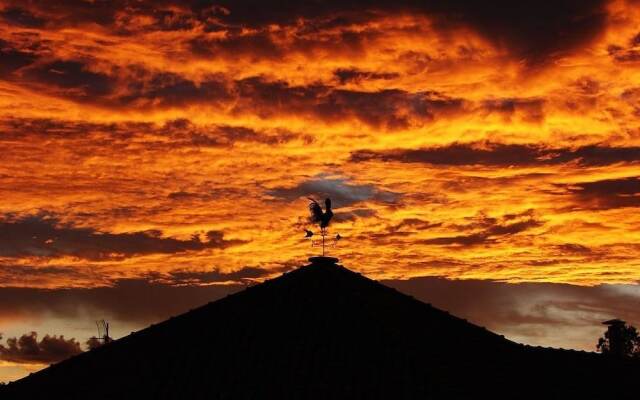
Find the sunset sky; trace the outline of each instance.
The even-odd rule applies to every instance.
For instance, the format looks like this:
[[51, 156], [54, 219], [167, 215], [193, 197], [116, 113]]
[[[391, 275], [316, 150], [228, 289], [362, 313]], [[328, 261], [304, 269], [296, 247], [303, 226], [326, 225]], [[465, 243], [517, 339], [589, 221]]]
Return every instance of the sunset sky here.
[[0, 381], [10, 381], [45, 366], [60, 354], [77, 352], [96, 331], [94, 320], [109, 319], [115, 338], [296, 267], [318, 251], [303, 236], [308, 224], [307, 196], [332, 198], [336, 214], [331, 230], [344, 237], [332, 252], [346, 266], [523, 343], [594, 351], [605, 318], [619, 317], [639, 326], [640, 320], [640, 0], [492, 1], [264, 1], [254, 0], [212, 1], [0, 0], [0, 345]]

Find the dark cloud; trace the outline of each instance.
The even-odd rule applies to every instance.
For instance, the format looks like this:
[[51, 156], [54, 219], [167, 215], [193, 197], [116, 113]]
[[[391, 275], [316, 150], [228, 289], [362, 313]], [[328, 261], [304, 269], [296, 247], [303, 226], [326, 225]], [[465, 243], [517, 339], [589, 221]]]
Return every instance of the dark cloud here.
[[41, 64], [36, 64], [23, 72], [23, 76], [39, 84], [43, 84], [60, 92], [61, 96], [77, 99], [95, 99], [107, 95], [113, 91], [114, 83], [113, 79], [109, 75], [99, 72], [95, 72], [91, 71], [89, 63], [78, 60], [59, 60]]
[[[631, 38], [627, 43], [622, 44], [612, 44], [608, 46], [607, 50], [609, 55], [616, 61], [622, 63], [633, 63], [640, 62], [640, 32]], [[638, 5], [630, 5], [634, 7]]]
[[435, 223], [417, 218], [406, 218], [397, 224], [392, 225], [393, 230], [408, 229], [414, 231], [419, 231], [441, 226], [443, 223]]
[[95, 282], [97, 275], [93, 272], [95, 266], [78, 268], [67, 265], [47, 265], [41, 266], [25, 264], [14, 264], [6, 261], [0, 262], [0, 281], [3, 285], [10, 286], [13, 284], [40, 286], [46, 286], [53, 279], [61, 279], [71, 281], [77, 284], [84, 282]]
[[515, 2], [508, 0], [496, 0], [489, 7], [486, 3], [463, 0], [451, 0], [446, 2], [405, 0], [395, 1], [381, 1], [361, 0], [310, 2], [300, 3], [294, 2], [266, 3], [253, 0], [233, 0], [220, 3], [231, 12], [220, 17], [223, 21], [241, 25], [264, 26], [272, 23], [283, 24], [293, 24], [301, 17], [312, 20], [337, 20], [339, 24], [348, 24], [364, 12], [395, 13], [400, 12], [427, 16], [433, 20], [436, 28], [446, 31], [462, 26], [471, 27], [499, 46], [505, 47], [517, 58], [527, 60], [530, 64], [547, 61], [594, 39], [604, 28], [606, 17], [606, 0], [564, 0], [548, 3], [530, 0]]
[[[275, 4], [251, 0], [222, 1], [217, 9], [214, 27], [221, 23], [234, 26], [264, 27], [272, 24], [291, 25], [302, 20], [316, 29], [331, 27], [347, 26], [377, 14], [408, 13], [430, 17], [438, 29], [446, 31], [462, 26], [470, 27], [498, 45], [507, 48], [516, 57], [524, 59], [531, 63], [543, 61], [588, 42], [600, 33], [606, 21], [606, 0], [563, 0], [548, 4], [530, 0], [514, 3], [507, 0], [497, 0], [489, 6], [483, 3], [455, 0], [445, 2], [405, 0], [395, 1], [383, 1], [361, 0], [310, 2], [303, 3], [286, 1]], [[209, 6], [197, 5], [194, 9], [200, 16], [213, 12]]]
[[169, 273], [169, 279], [176, 284], [193, 284], [216, 283], [233, 281], [234, 282], [240, 282], [253, 280], [264, 277], [275, 271], [254, 267], [244, 267], [238, 270], [230, 272], [222, 272], [218, 267], [210, 271], [199, 271], [177, 270]]
[[202, 195], [196, 193], [184, 191], [176, 191], [178, 192], [173, 192], [171, 193], [167, 196], [169, 199], [181, 201], [184, 200], [201, 199]]
[[216, 248], [221, 249], [242, 243], [237, 240], [225, 240], [221, 231], [210, 231], [205, 234], [204, 241], [199, 235], [195, 235], [189, 240], [162, 237], [161, 231], [148, 231], [121, 233], [116, 234], [98, 231], [92, 228], [79, 227], [66, 223], [61, 223], [57, 217], [46, 214], [16, 216], [6, 215], [0, 221], [0, 255], [4, 257], [56, 257], [65, 255], [94, 260], [124, 257], [129, 257], [137, 255], [159, 253], [175, 253]]
[[[56, 96], [113, 108], [168, 108], [205, 103], [214, 106], [233, 99], [233, 82], [227, 82], [224, 77], [210, 74], [199, 81], [193, 81], [175, 73], [153, 71], [135, 64], [120, 66], [111, 65], [106, 68], [102, 65], [100, 71], [95, 70], [97, 61], [90, 59], [60, 59], [52, 61], [35, 63], [21, 70], [21, 83], [32, 86], [39, 90], [44, 90]], [[33, 62], [33, 56], [27, 53], [13, 51], [7, 54], [14, 58], [15, 69]]]
[[116, 280], [112, 286], [85, 288], [46, 289], [20, 287], [0, 287], [0, 317], [13, 317], [30, 318], [41, 315], [66, 318], [86, 318], [90, 314], [94, 319], [105, 318], [129, 322], [144, 323], [156, 322], [220, 298], [241, 289], [243, 285], [232, 284], [195, 286], [190, 284], [177, 286], [159, 282], [163, 277], [158, 275], [145, 278]]
[[309, 135], [301, 134], [283, 129], [275, 129], [270, 132], [262, 131], [258, 131], [254, 129], [240, 126], [233, 126], [219, 125], [215, 127], [214, 134], [220, 137], [223, 143], [227, 144], [239, 142], [253, 142], [271, 145], [283, 144], [297, 139], [301, 140], [306, 144], [310, 144], [314, 142], [315, 138]]
[[153, 125], [146, 123], [108, 123], [102, 124], [83, 121], [76, 121], [62, 120], [47, 118], [4, 118], [0, 119], [0, 131], [2, 134], [1, 140], [26, 140], [37, 137], [51, 139], [72, 139], [76, 140], [88, 137], [92, 135], [108, 133], [109, 138], [112, 142], [118, 140], [127, 140], [133, 137], [136, 132], [152, 133]]
[[360, 70], [356, 68], [342, 68], [334, 70], [334, 74], [340, 84], [353, 83], [358, 83], [363, 81], [372, 80], [390, 80], [399, 77], [399, 74], [395, 73], [387, 72], [378, 72], [366, 71]]
[[293, 187], [281, 187], [272, 189], [267, 192], [271, 196], [288, 201], [314, 196], [320, 199], [327, 197], [331, 197], [334, 208], [346, 207], [361, 202], [369, 201], [394, 202], [399, 198], [399, 194], [388, 191], [381, 190], [370, 184], [353, 184], [347, 179], [315, 178], [310, 180], [304, 181]]
[[509, 98], [505, 99], [486, 100], [481, 105], [482, 112], [491, 113], [497, 113], [503, 115], [508, 120], [516, 116], [520, 116], [524, 121], [531, 122], [541, 122], [544, 118], [544, 109], [543, 109], [545, 102], [543, 99], [528, 99]]
[[7, 76], [15, 71], [32, 63], [38, 58], [33, 52], [24, 51], [16, 48], [7, 41], [0, 39], [0, 58], [2, 59], [2, 63], [0, 63], [0, 74], [6, 77]]
[[349, 211], [340, 211], [334, 213], [333, 221], [338, 222], [354, 221], [358, 219], [368, 218], [376, 216], [377, 214], [376, 210], [365, 208], [359, 208], [361, 209], [356, 209]]
[[610, 147], [602, 145], [592, 145], [590, 146], [580, 147], [572, 153], [570, 152], [564, 156], [567, 159], [577, 159], [582, 165], [591, 166], [599, 166], [613, 164], [623, 162], [635, 162], [640, 161], [640, 147]]
[[73, 338], [66, 340], [64, 336], [46, 335], [38, 342], [38, 335], [35, 331], [29, 334], [25, 334], [18, 338], [8, 338], [5, 345], [0, 344], [0, 360], [3, 360], [16, 363], [33, 364], [48, 364], [57, 362], [81, 353], [80, 343]]
[[[68, 0], [55, 1], [55, 5], [43, 0], [36, 0], [28, 2], [12, 1], [5, 7], [5, 19], [15, 24], [26, 26], [37, 26], [45, 23], [52, 27], [72, 27], [90, 24], [98, 24], [121, 35], [132, 35], [139, 32], [177, 30], [212, 31], [225, 31], [233, 39], [212, 44], [194, 44], [195, 48], [216, 54], [219, 49], [243, 52], [250, 49], [262, 57], [277, 57], [278, 50], [265, 34], [252, 39], [249, 35], [236, 35], [235, 32], [247, 27], [260, 31], [274, 25], [300, 25], [309, 32], [342, 28], [391, 14], [410, 14], [428, 17], [436, 28], [445, 33], [460, 27], [471, 28], [498, 46], [507, 49], [513, 57], [533, 64], [548, 61], [589, 42], [602, 32], [607, 18], [605, 0], [559, 0], [551, 3], [528, 0], [517, 2], [506, 0], [495, 0], [489, 7], [486, 3], [463, 0], [435, 1], [401, 0], [395, 1], [358, 0], [310, 2], [283, 1], [275, 3], [252, 0], [226, 0], [214, 4], [198, 0], [182, 1], [131, 2], [126, 0], [80, 2]], [[351, 33], [357, 39], [359, 33]], [[340, 41], [348, 42], [348, 36]]]
[[178, 107], [190, 104], [199, 104], [206, 103], [213, 105], [230, 100], [232, 95], [224, 78], [220, 76], [211, 75], [199, 82], [192, 81], [177, 74], [165, 72], [157, 73], [145, 70], [138, 67], [131, 67], [132, 71], [128, 71], [120, 78], [124, 81], [121, 86], [126, 85], [126, 90], [124, 94], [120, 94], [113, 101], [113, 106], [133, 106], [141, 108], [155, 107], [160, 108]]
[[[140, 66], [112, 67], [108, 73], [92, 71], [90, 60], [58, 60], [45, 63], [36, 63], [23, 69], [20, 74], [29, 80], [27, 84], [56, 96], [112, 108], [161, 109], [183, 107], [189, 105], [202, 104], [213, 107], [217, 106], [230, 108], [232, 115], [255, 114], [263, 118], [285, 115], [297, 115], [316, 118], [329, 122], [356, 120], [380, 129], [402, 129], [431, 122], [439, 117], [456, 115], [464, 111], [465, 102], [458, 98], [452, 98], [436, 92], [412, 92], [396, 89], [369, 91], [346, 90], [318, 84], [303, 86], [296, 86], [280, 80], [273, 81], [261, 76], [254, 76], [235, 81], [218, 74], [209, 74], [196, 82], [174, 73], [151, 71]], [[26, 54], [12, 53], [14, 69], [31, 62]]]
[[233, 188], [210, 188], [206, 187], [199, 190], [182, 190], [169, 193], [166, 197], [174, 201], [191, 202], [203, 201], [204, 202], [219, 201], [222, 199], [229, 201], [234, 201], [245, 198], [250, 195], [247, 189]]
[[462, 226], [451, 226], [455, 228], [462, 230], [472, 229], [474, 232], [458, 235], [432, 238], [419, 241], [419, 243], [429, 245], [454, 245], [467, 247], [484, 244], [485, 245], [498, 242], [500, 237], [517, 234], [536, 227], [542, 226], [544, 223], [536, 218], [535, 214], [531, 210], [520, 214], [510, 214], [504, 215], [500, 218], [493, 218], [482, 216], [476, 221], [470, 224]]
[[574, 254], [589, 254], [593, 251], [588, 247], [583, 245], [572, 243], [567, 243], [565, 244], [558, 245], [557, 244], [556, 249], [563, 253]]
[[509, 144], [491, 144], [482, 149], [471, 144], [454, 144], [447, 146], [423, 149], [409, 150], [396, 150], [381, 152], [377, 152], [365, 150], [357, 151], [352, 154], [351, 160], [357, 162], [374, 160], [403, 162], [408, 163], [427, 163], [437, 165], [489, 165], [504, 166], [533, 163], [539, 161], [539, 151], [532, 146]]
[[452, 115], [463, 111], [464, 103], [462, 99], [451, 98], [435, 92], [419, 92], [415, 93], [394, 89], [381, 90], [372, 92], [336, 89], [324, 85], [292, 86], [282, 81], [269, 81], [262, 77], [250, 77], [237, 82], [236, 87], [239, 103], [235, 105], [235, 113], [255, 113], [265, 118], [275, 115], [305, 115], [331, 122], [352, 119], [356, 119], [374, 127], [386, 129], [402, 129], [413, 125], [431, 122], [439, 116]]
[[124, 0], [105, 1], [107, 0], [87, 1], [60, 0], [53, 3], [43, 0], [34, 0], [27, 2], [16, 0], [10, 0], [5, 2], [7, 8], [12, 9], [20, 9], [22, 13], [37, 14], [37, 18], [45, 21], [48, 26], [55, 27], [73, 27], [93, 23], [105, 26], [111, 26], [115, 21], [115, 14], [124, 8], [128, 2]]
[[584, 209], [607, 209], [629, 207], [640, 207], [640, 178], [636, 177], [627, 177], [629, 178], [611, 179], [565, 185], [555, 185], [563, 188], [565, 192], [570, 194], [575, 198], [576, 202], [574, 207]]
[[633, 87], [623, 91], [619, 97], [631, 107], [633, 108], [633, 116], [640, 116], [640, 87]]
[[[200, 23], [194, 14], [188, 10], [176, 8], [163, 8], [162, 2], [159, 2], [157, 8], [150, 5], [140, 4], [132, 9], [136, 11], [125, 15], [119, 15], [117, 22], [120, 33], [134, 33], [139, 28], [136, 24], [135, 18], [141, 14], [150, 18], [153, 22], [149, 23], [144, 26], [144, 30], [151, 31], [176, 31], [191, 30], [198, 27]], [[133, 32], [130, 31], [133, 27]]]
[[640, 48], [626, 48], [622, 46], [616, 45], [610, 45], [607, 49], [609, 55], [616, 61], [622, 63], [633, 63], [640, 62]]
[[463, 24], [470, 25], [495, 43], [507, 47], [515, 57], [521, 57], [531, 64], [548, 61], [595, 39], [604, 30], [607, 15], [606, 8], [607, 0], [564, 0], [553, 2], [542, 2], [531, 0], [515, 2], [508, 0], [493, 1], [489, 7], [486, 3], [463, 0], [454, 0], [445, 2], [434, 2], [436, 6], [444, 15], [441, 23], [446, 24], [458, 20]]
[[354, 117], [374, 127], [393, 129], [405, 129], [416, 124], [421, 124], [432, 121], [441, 116], [447, 116], [463, 112], [464, 103], [463, 99], [450, 98], [437, 93], [429, 92], [410, 93], [400, 90], [388, 89], [375, 92], [365, 92], [341, 90], [334, 90], [317, 108], [319, 116], [329, 120], [339, 120]]
[[268, 30], [262, 30], [249, 34], [231, 33], [222, 38], [220, 37], [211, 38], [206, 36], [200, 36], [190, 40], [189, 45], [192, 52], [201, 57], [207, 58], [211, 58], [233, 54], [236, 57], [246, 57], [252, 59], [275, 59], [283, 57], [287, 50], [274, 42]]
[[482, 232], [480, 233], [476, 233], [465, 235], [461, 235], [441, 237], [432, 238], [419, 241], [420, 244], [433, 245], [457, 245], [467, 247], [484, 244], [489, 244], [497, 242], [495, 239], [490, 237], [487, 233]]
[[635, 285], [600, 285], [591, 287], [549, 283], [524, 283], [516, 284], [479, 280], [452, 280], [436, 277], [421, 277], [407, 280], [386, 280], [381, 282], [401, 291], [480, 325], [502, 333], [526, 336], [532, 339], [539, 335], [546, 335], [543, 342], [552, 343], [570, 336], [574, 339], [586, 334], [587, 345], [593, 345], [594, 351], [597, 338], [592, 332], [602, 327], [601, 321], [615, 317], [623, 319], [635, 325], [640, 324], [640, 293]]
[[423, 163], [437, 165], [480, 165], [504, 167], [515, 166], [554, 165], [573, 162], [586, 166], [601, 166], [625, 162], [640, 162], [640, 147], [611, 147], [604, 145], [592, 145], [580, 147], [576, 149], [564, 148], [555, 149], [532, 145], [488, 143], [473, 143], [465, 144], [456, 143], [446, 146], [420, 149], [383, 151], [379, 152], [366, 150], [353, 152], [350, 159], [355, 162], [372, 161], [391, 161], [407, 163]]
[[[9, 77], [36, 90], [67, 99], [117, 109], [155, 109], [178, 108], [190, 105], [206, 105], [212, 107], [224, 107], [236, 114], [250, 113], [266, 118], [276, 115], [301, 115], [331, 122], [355, 119], [378, 129], [402, 129], [431, 122], [439, 117], [458, 114], [464, 110], [465, 103], [462, 99], [449, 97], [437, 92], [412, 92], [396, 89], [369, 91], [346, 90], [320, 84], [302, 86], [258, 76], [249, 77], [235, 81], [221, 74], [207, 74], [195, 81], [175, 73], [156, 71], [134, 63], [123, 65], [110, 65], [106, 62], [84, 57], [59, 59], [41, 49], [28, 48], [40, 43], [37, 39], [31, 45], [5, 42], [0, 42], [0, 51], [7, 61], [1, 65]], [[335, 71], [340, 80], [390, 79], [396, 76], [391, 73], [363, 71], [353, 69]], [[239, 49], [228, 47], [231, 39], [228, 35], [223, 39], [215, 39], [219, 49], [202, 43], [198, 52], [230, 53], [236, 56], [241, 53]], [[248, 48], [247, 52], [255, 57], [261, 57], [259, 50]], [[265, 43], [257, 43], [254, 47], [265, 50]], [[20, 69], [19, 78], [10, 74]]]
[[[239, 142], [276, 145], [298, 140], [306, 144], [313, 143], [315, 139], [312, 136], [283, 129], [259, 130], [242, 126], [218, 125], [197, 125], [186, 119], [169, 120], [162, 124], [137, 122], [101, 123], [63, 120], [20, 118], [2, 118], [0, 122], [0, 141], [25, 140], [34, 140], [38, 138], [46, 138], [47, 140], [74, 141], [73, 149], [86, 156], [95, 156], [103, 147], [116, 146], [121, 151], [126, 151], [137, 138], [144, 138], [148, 149], [159, 149], [164, 146], [168, 150], [186, 147], [230, 147]], [[167, 144], [167, 138], [172, 139]], [[84, 146], [77, 146], [80, 142]], [[135, 152], [140, 149], [134, 147]]]
[[45, 23], [44, 19], [33, 14], [27, 10], [23, 8], [15, 7], [10, 7], [0, 11], [0, 17], [6, 22], [10, 24], [15, 25], [31, 28], [38, 28], [43, 27]]
[[355, 237], [356, 240], [373, 240], [380, 245], [384, 240], [385, 244], [392, 245], [395, 239], [414, 235], [420, 232], [443, 226], [443, 223], [436, 223], [416, 218], [406, 218], [398, 223], [390, 224], [386, 226], [378, 232], [361, 234]]
[[63, 275], [67, 276], [72, 275], [76, 273], [75, 269], [71, 267], [53, 266], [36, 267], [32, 266], [22, 265], [12, 265], [2, 264], [2, 269], [1, 273], [4, 275], [23, 275], [28, 274], [34, 276], [48, 276]]
[[313, 143], [314, 139], [312, 136], [289, 131], [285, 129], [275, 129], [268, 131], [262, 131], [247, 127], [241, 126], [219, 125], [211, 125], [199, 126], [186, 119], [179, 119], [177, 120], [169, 121], [159, 128], [149, 129], [148, 132], [165, 137], [170, 136], [173, 140], [171, 146], [189, 145], [199, 147], [223, 147], [232, 146], [239, 142], [257, 143], [271, 145], [278, 145], [296, 140], [300, 140], [307, 144]]

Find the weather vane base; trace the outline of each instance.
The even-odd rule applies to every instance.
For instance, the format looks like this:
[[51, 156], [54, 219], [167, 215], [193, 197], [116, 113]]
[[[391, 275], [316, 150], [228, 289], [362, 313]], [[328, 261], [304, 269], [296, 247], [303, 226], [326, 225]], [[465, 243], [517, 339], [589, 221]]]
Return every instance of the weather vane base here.
[[337, 264], [338, 260], [340, 259], [334, 257], [320, 256], [314, 256], [307, 258], [309, 259], [307, 260], [313, 264]]

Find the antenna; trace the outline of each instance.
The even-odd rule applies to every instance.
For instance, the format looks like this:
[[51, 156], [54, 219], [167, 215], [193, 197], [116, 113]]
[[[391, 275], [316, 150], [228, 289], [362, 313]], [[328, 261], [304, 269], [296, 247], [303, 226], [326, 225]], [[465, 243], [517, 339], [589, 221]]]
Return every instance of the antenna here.
[[104, 344], [111, 342], [113, 340], [109, 335], [109, 323], [105, 320], [96, 321], [96, 323], [98, 331], [98, 339], [103, 341]]

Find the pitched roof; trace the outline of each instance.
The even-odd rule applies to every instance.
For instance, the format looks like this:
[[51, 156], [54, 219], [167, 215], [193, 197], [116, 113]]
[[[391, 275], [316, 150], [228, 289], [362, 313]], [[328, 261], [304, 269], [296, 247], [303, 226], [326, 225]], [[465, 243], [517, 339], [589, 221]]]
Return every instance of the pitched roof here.
[[146, 398], [186, 399], [200, 398], [215, 399], [295, 398], [307, 399], [364, 398], [368, 399], [431, 398], [463, 398], [485, 396], [496, 398], [552, 398], [557, 395], [591, 398], [605, 398], [616, 392], [621, 399], [627, 394], [618, 383], [640, 372], [636, 363], [610, 359], [591, 353], [534, 348], [518, 344], [355, 273], [328, 259], [316, 258], [311, 264], [143, 330], [35, 373], [6, 387], [2, 399], [121, 399]]

